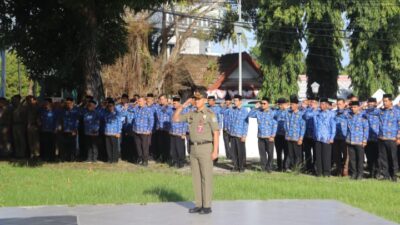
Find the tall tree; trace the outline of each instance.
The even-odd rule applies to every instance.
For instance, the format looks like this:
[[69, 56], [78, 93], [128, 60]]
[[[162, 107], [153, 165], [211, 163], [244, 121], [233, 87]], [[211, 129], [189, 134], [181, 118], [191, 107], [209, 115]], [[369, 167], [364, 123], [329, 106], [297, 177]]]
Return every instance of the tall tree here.
[[304, 15], [304, 11], [299, 1], [287, 0], [263, 0], [260, 4], [258, 17], [257, 34], [258, 46], [260, 49], [260, 56], [258, 57], [261, 63], [264, 74], [264, 80], [263, 87], [260, 94], [264, 96], [269, 96], [275, 99], [281, 96], [287, 96], [293, 94], [297, 94], [298, 90], [297, 80], [299, 74], [303, 71], [304, 63], [304, 56], [301, 50], [301, 45], [300, 41], [304, 35], [303, 30], [303, 24], [302, 19]]
[[337, 80], [341, 66], [341, 50], [343, 46], [343, 32], [342, 32], [344, 24], [342, 16], [343, 6], [339, 0], [313, 0], [311, 1], [307, 1], [304, 5], [306, 12], [305, 23], [307, 24], [306, 29], [306, 38], [308, 53], [306, 59], [306, 72], [308, 79], [307, 91], [308, 95], [312, 95], [311, 85], [315, 82], [320, 83], [319, 96], [330, 97], [336, 97], [337, 91]]
[[400, 3], [396, 0], [389, 0], [381, 1], [367, 0], [365, 1], [349, 1], [347, 8], [347, 16], [350, 21], [348, 29], [351, 33], [350, 37], [351, 51], [351, 62], [349, 70], [355, 92], [362, 97], [367, 97], [380, 88], [389, 93], [395, 93], [400, 83], [400, 43], [398, 39], [400, 35]]
[[80, 94], [90, 94], [99, 99], [104, 98], [100, 69], [101, 65], [111, 64], [126, 51], [126, 37], [127, 33], [123, 17], [128, 7], [136, 11], [146, 8], [165, 1], [161, 0], [117, 0], [113, 1], [99, 0], [62, 0], [58, 1], [48, 0], [33, 1], [27, 0], [4, 0], [7, 18], [13, 20], [14, 24], [7, 32], [7, 38], [11, 46], [16, 52], [26, 66], [31, 78], [35, 80], [45, 79], [49, 77], [57, 77], [62, 87], [73, 89], [77, 88]]

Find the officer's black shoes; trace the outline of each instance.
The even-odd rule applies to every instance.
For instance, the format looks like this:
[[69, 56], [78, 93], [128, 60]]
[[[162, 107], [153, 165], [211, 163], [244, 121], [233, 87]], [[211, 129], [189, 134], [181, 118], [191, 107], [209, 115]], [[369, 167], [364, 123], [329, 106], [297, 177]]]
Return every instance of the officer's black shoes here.
[[358, 175], [357, 178], [357, 180], [362, 180], [363, 178], [363, 176], [362, 175]]
[[352, 180], [356, 180], [357, 178], [357, 176], [353, 175], [349, 178]]
[[392, 180], [393, 182], [397, 182], [397, 176], [395, 174], [392, 178]]
[[200, 212], [200, 214], [205, 215], [206, 214], [210, 214], [212, 212], [211, 208], [203, 208]]
[[235, 167], [230, 171], [235, 172], [239, 172], [239, 169]]
[[148, 161], [146, 160], [147, 161], [143, 161], [142, 165], [145, 167], [149, 166], [148, 165]]
[[203, 208], [200, 207], [197, 207], [189, 209], [189, 213], [200, 213], [201, 212]]

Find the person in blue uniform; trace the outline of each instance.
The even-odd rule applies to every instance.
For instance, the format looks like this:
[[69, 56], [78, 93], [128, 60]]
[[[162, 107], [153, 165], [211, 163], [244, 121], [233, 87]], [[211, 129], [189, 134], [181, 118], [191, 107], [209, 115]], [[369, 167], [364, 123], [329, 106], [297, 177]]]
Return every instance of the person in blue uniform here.
[[96, 112], [96, 107], [97, 103], [93, 100], [89, 100], [87, 104], [87, 109], [85, 113], [83, 115], [84, 131], [85, 137], [85, 144], [87, 153], [87, 157], [86, 162], [97, 162], [98, 158], [98, 149], [99, 137], [100, 121], [100, 117], [97, 111]]
[[380, 111], [377, 107], [377, 102], [376, 98], [368, 98], [368, 107], [364, 112], [367, 119], [368, 120], [369, 132], [367, 145], [365, 147], [365, 152], [367, 159], [367, 169], [371, 178], [376, 178], [379, 173], [379, 166], [378, 161], [379, 153], [378, 144], [379, 122], [379, 117]]
[[335, 115], [336, 128], [336, 132], [333, 145], [332, 146], [332, 155], [333, 159], [332, 160], [335, 167], [334, 174], [338, 176], [348, 176], [348, 151], [346, 142], [347, 128], [347, 117], [349, 112], [346, 108], [346, 103], [344, 99], [339, 98], [336, 102], [337, 104], [337, 109], [333, 112]]
[[314, 96], [312, 96], [308, 98], [308, 104], [303, 110], [303, 117], [305, 121], [306, 125], [306, 129], [303, 141], [303, 152], [304, 156], [303, 158], [305, 162], [305, 171], [311, 174], [314, 170], [314, 165], [315, 151], [314, 147], [315, 143], [314, 138], [314, 124], [313, 119], [314, 115], [318, 112], [318, 102]]
[[222, 108], [223, 122], [223, 137], [225, 149], [226, 158], [228, 159], [232, 159], [232, 154], [230, 138], [229, 127], [231, 123], [230, 120], [231, 120], [232, 104], [232, 100], [230, 95], [228, 93], [225, 98], [224, 107]]
[[168, 100], [166, 95], [161, 95], [158, 100], [159, 105], [157, 106], [156, 111], [156, 160], [164, 163], [169, 161], [170, 155], [170, 148], [169, 150], [170, 143], [170, 139], [169, 132], [171, 124], [172, 107], [168, 104]]
[[208, 97], [208, 108], [212, 110], [217, 117], [219, 126], [219, 127], [222, 131], [223, 123], [223, 113], [222, 108], [218, 105], [216, 104], [216, 100], [215, 96], [211, 96], [213, 95], [209, 96]]
[[157, 141], [155, 133], [156, 133], [156, 109], [158, 105], [158, 104], [155, 103], [154, 98], [154, 94], [150, 93], [149, 92], [146, 96], [146, 105], [151, 109], [154, 120], [155, 121], [153, 127], [150, 139], [149, 156], [152, 160], [157, 159], [156, 142]]
[[230, 130], [231, 139], [232, 147], [233, 171], [244, 172], [246, 163], [246, 149], [245, 145], [248, 129], [248, 113], [247, 109], [242, 106], [242, 95], [235, 95], [233, 101], [234, 99], [234, 107], [232, 110], [232, 114]]
[[364, 148], [367, 144], [369, 128], [367, 119], [362, 114], [359, 101], [354, 101], [350, 103], [351, 112], [348, 116], [348, 129], [346, 137], [346, 141], [348, 146], [349, 158], [350, 169], [351, 179], [357, 179], [359, 180], [363, 178], [364, 168], [364, 152], [365, 154]]
[[[172, 121], [170, 132], [170, 144], [171, 162], [170, 166], [172, 167], [183, 168], [185, 164], [186, 159], [185, 158], [185, 141], [188, 130], [188, 124], [185, 122], [176, 122]], [[182, 106], [180, 102], [181, 101], [180, 97], [176, 96], [177, 97], [173, 97], [173, 112], [174, 112], [179, 108]], [[187, 107], [183, 109], [181, 114], [185, 114], [189, 112], [189, 108]], [[172, 116], [171, 115], [171, 120], [172, 120]]]
[[116, 111], [115, 106], [115, 101], [111, 99], [109, 99], [107, 103], [107, 109], [105, 113], [104, 114], [104, 130], [106, 147], [107, 155], [107, 161], [110, 163], [118, 163], [119, 159], [119, 150], [118, 143], [119, 145], [118, 139], [120, 138], [122, 129], [122, 121], [120, 116], [118, 112]]
[[379, 157], [383, 179], [392, 179], [395, 183], [397, 180], [398, 165], [397, 150], [397, 146], [395, 145], [400, 145], [400, 115], [399, 111], [394, 108], [391, 94], [385, 94], [383, 97], [383, 104], [384, 106], [380, 113], [379, 120], [380, 121], [378, 137]]
[[[277, 170], [279, 171], [283, 171], [287, 170], [286, 165], [286, 163], [288, 159], [288, 153], [287, 142], [285, 138], [285, 127], [284, 129], [286, 115], [288, 111], [287, 108], [287, 102], [285, 98], [279, 98], [277, 101], [278, 108], [275, 111], [275, 118], [274, 118], [277, 122], [277, 130], [275, 138], [275, 146], [277, 157]], [[282, 159], [282, 155], [283, 153], [283, 157]]]
[[331, 173], [331, 168], [332, 160], [331, 162], [332, 150], [332, 146], [336, 133], [336, 127], [335, 114], [328, 109], [329, 105], [329, 102], [327, 98], [320, 98], [320, 109], [314, 118], [314, 135], [316, 154], [316, 163], [315, 161], [316, 169], [316, 176], [325, 176], [329, 177]]
[[57, 115], [53, 107], [53, 102], [51, 98], [46, 98], [44, 101], [42, 111], [41, 109], [39, 117], [40, 133], [40, 142], [41, 156], [44, 161], [54, 161], [56, 156], [55, 147], [55, 142], [56, 138], [55, 136], [57, 124]]
[[120, 158], [124, 160], [128, 160], [132, 158], [131, 153], [129, 138], [130, 138], [130, 125], [128, 121], [129, 117], [128, 119], [130, 113], [128, 112], [129, 104], [129, 95], [125, 93], [121, 96], [120, 100], [120, 104], [116, 104], [116, 110], [119, 114], [121, 118], [122, 122], [122, 129], [121, 136], [119, 139], [119, 145]]
[[153, 130], [154, 122], [154, 117], [151, 108], [146, 105], [146, 101], [144, 97], [139, 97], [137, 100], [137, 105], [134, 109], [133, 113], [132, 128], [134, 135], [135, 144], [137, 152], [138, 158], [137, 163], [144, 166], [148, 166], [149, 154], [149, 150], [151, 138], [151, 134]]
[[62, 161], [73, 161], [76, 159], [77, 145], [77, 138], [80, 114], [78, 109], [74, 105], [74, 100], [71, 98], [65, 98], [65, 106], [60, 118], [61, 119], [60, 123], [60, 127], [63, 134], [63, 145], [60, 150], [62, 151], [60, 157]]
[[286, 115], [285, 120], [285, 138], [287, 142], [289, 158], [286, 162], [286, 167], [288, 170], [301, 168], [299, 167], [302, 162], [302, 147], [303, 139], [305, 132], [305, 121], [303, 118], [303, 113], [299, 109], [299, 101], [297, 96], [290, 96], [290, 109]]
[[269, 98], [265, 97], [261, 99], [261, 103], [258, 103], [254, 109], [250, 111], [249, 116], [251, 118], [256, 118], [258, 126], [258, 145], [260, 157], [261, 170], [265, 171], [269, 173], [272, 171], [273, 161], [274, 145], [274, 141], [277, 129], [277, 121], [274, 119], [275, 113], [269, 106], [269, 102], [270, 102]]

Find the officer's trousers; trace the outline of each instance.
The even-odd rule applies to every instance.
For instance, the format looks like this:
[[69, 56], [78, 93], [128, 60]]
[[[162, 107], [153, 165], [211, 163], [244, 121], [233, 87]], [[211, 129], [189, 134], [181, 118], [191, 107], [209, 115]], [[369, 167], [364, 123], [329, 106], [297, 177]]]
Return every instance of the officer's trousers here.
[[55, 148], [56, 140], [56, 136], [54, 132], [50, 132], [44, 131], [40, 133], [40, 152], [41, 158], [45, 161], [53, 161], [55, 160], [56, 152]]
[[211, 208], [212, 195], [213, 191], [212, 192], [213, 166], [213, 162], [211, 158], [211, 154], [213, 149], [213, 144], [204, 144], [202, 145], [191, 145], [190, 161], [192, 174], [194, 194], [195, 196], [195, 206], [198, 207]]
[[63, 145], [62, 145], [60, 150], [61, 150], [60, 156], [62, 161], [76, 161], [77, 137], [76, 135], [72, 135], [72, 133], [64, 133], [63, 136]]
[[261, 169], [267, 171], [271, 171], [272, 169], [273, 158], [274, 148], [274, 142], [267, 140], [269, 139], [263, 138], [258, 138], [258, 146], [259, 150], [260, 158]]
[[339, 175], [346, 176], [348, 175], [349, 160], [348, 157], [348, 151], [347, 144], [345, 140], [335, 139], [333, 144], [332, 147], [332, 160], [336, 167], [336, 172], [335, 170], [336, 175], [341, 176]]
[[40, 141], [39, 128], [36, 126], [29, 126], [27, 130], [27, 136], [28, 144], [30, 152], [30, 157], [38, 157], [40, 154]]
[[149, 159], [149, 151], [151, 136], [148, 134], [142, 134], [134, 133], [135, 148], [136, 148], [138, 158], [142, 160], [144, 161], [142, 162], [147, 162]]
[[287, 141], [288, 150], [289, 156], [287, 161], [286, 162], [286, 168], [290, 169], [294, 169], [298, 168], [299, 169], [302, 162], [302, 146], [297, 144], [297, 141]]
[[98, 147], [99, 139], [97, 135], [86, 135], [85, 138], [85, 142], [87, 154], [87, 161], [90, 161], [94, 162], [98, 160]]
[[378, 161], [379, 153], [378, 142], [376, 141], [368, 141], [368, 142], [365, 148], [365, 152], [367, 160], [367, 166], [368, 172], [369, 172], [371, 177], [373, 177], [378, 174], [379, 170], [379, 159]]
[[364, 148], [360, 145], [354, 145], [348, 144], [348, 152], [349, 156], [350, 172], [352, 177], [358, 177], [363, 176], [364, 168]]
[[112, 136], [106, 135], [105, 137], [107, 156], [107, 161], [110, 163], [117, 163], [119, 159], [119, 155], [118, 138], [114, 136]]
[[13, 142], [15, 157], [20, 158], [26, 157], [27, 147], [26, 125], [24, 124], [14, 124], [12, 125], [13, 137]]
[[223, 132], [223, 137], [225, 149], [226, 157], [228, 159], [232, 159], [232, 150], [231, 146], [230, 137], [229, 133], [225, 130]]
[[331, 144], [324, 143], [319, 141], [315, 141], [316, 159], [316, 163], [315, 161], [316, 169], [316, 175], [319, 176], [323, 175], [324, 176], [330, 176], [331, 168], [331, 156], [332, 152], [331, 148]]
[[[277, 156], [277, 166], [279, 171], [284, 170], [282, 169], [287, 169], [285, 163], [286, 165], [286, 163], [288, 156], [287, 141], [286, 141], [284, 136], [282, 135], [276, 135], [275, 138], [275, 145]], [[283, 154], [283, 161], [282, 158], [282, 152]]]
[[[315, 142], [313, 138], [306, 137], [303, 141], [303, 149], [305, 166], [305, 170], [309, 172], [313, 171], [314, 168], [313, 167], [315, 159], [315, 151], [314, 146]], [[313, 150], [313, 154], [312, 152]]]
[[183, 166], [185, 161], [185, 138], [182, 136], [175, 135], [171, 135], [170, 138], [170, 151], [172, 162], [172, 163], [176, 163], [179, 167]]
[[232, 149], [232, 156], [233, 164], [234, 168], [239, 170], [244, 171], [246, 163], [246, 153], [245, 142], [242, 142], [240, 137], [233, 137], [232, 135], [231, 139]]
[[393, 140], [380, 140], [378, 141], [379, 151], [379, 157], [381, 168], [382, 175], [386, 178], [394, 177], [398, 171], [398, 167], [397, 150], [396, 142]]

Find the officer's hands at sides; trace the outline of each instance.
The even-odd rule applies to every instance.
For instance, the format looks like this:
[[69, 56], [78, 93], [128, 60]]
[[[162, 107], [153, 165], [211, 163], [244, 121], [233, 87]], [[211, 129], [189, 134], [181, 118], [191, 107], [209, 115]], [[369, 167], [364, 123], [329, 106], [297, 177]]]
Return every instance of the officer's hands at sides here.
[[363, 142], [362, 145], [362, 147], [366, 147], [367, 143], [365, 142]]
[[241, 139], [241, 142], [245, 142], [246, 141], [246, 137], [241, 137], [240, 141]]
[[400, 145], [400, 139], [397, 139], [396, 144], [399, 145]]
[[274, 137], [270, 137], [267, 139], [271, 142], [274, 142]]
[[214, 151], [213, 151], [211, 155], [211, 157], [212, 161], [216, 160], [218, 157], [218, 152]]
[[298, 145], [302, 145], [303, 141], [302, 139], [299, 139], [297, 142]]
[[120, 134], [116, 134], [115, 136], [116, 138], [120, 138]]

